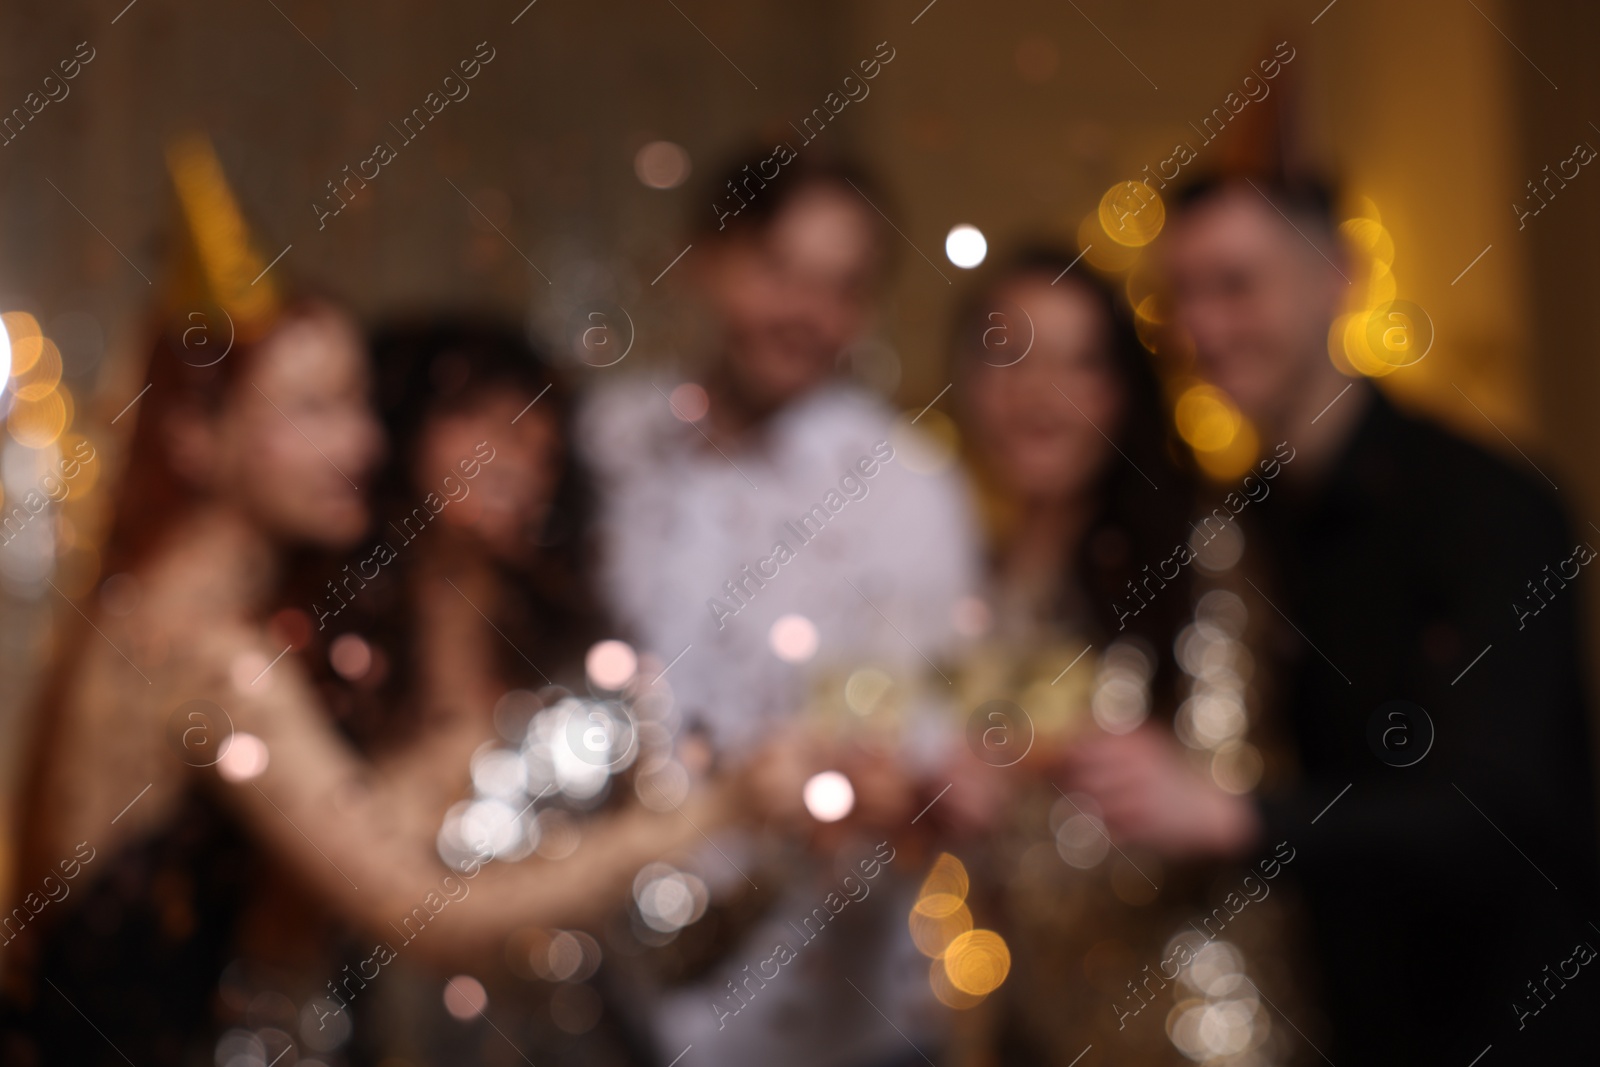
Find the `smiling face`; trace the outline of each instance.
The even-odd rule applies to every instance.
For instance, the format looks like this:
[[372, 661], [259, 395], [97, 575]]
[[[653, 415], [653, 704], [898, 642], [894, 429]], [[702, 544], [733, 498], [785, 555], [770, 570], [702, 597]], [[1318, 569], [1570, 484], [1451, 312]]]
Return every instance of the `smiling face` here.
[[[1119, 431], [1126, 399], [1109, 351], [1110, 329], [1098, 299], [1075, 284], [1053, 285], [1045, 276], [1024, 276], [1003, 283], [994, 294], [971, 351], [963, 354], [966, 405], [972, 445], [990, 473], [1011, 496], [1042, 503], [1070, 500], [1089, 492], [1110, 457], [1111, 444]], [[1018, 358], [1031, 334], [1032, 345]]]
[[494, 557], [507, 562], [525, 561], [532, 541], [544, 526], [561, 477], [564, 450], [557, 421], [549, 411], [527, 406], [534, 398], [516, 390], [483, 394], [450, 412], [434, 416], [425, 422], [415, 460], [414, 479], [418, 494], [432, 492], [450, 501], [439, 517], [454, 528], [475, 534]]
[[1276, 426], [1328, 367], [1327, 340], [1331, 326], [1341, 309], [1347, 285], [1333, 264], [1341, 261], [1335, 236], [1306, 221], [1298, 233], [1258, 192], [1242, 187], [1217, 193], [1176, 218], [1168, 227], [1163, 249], [1173, 324], [1192, 340], [1200, 373], [1232, 396], [1246, 415], [1259, 423]]
[[827, 379], [834, 372], [840, 352], [865, 331], [881, 257], [876, 226], [869, 207], [845, 188], [819, 184], [797, 192], [768, 225], [731, 235], [715, 244], [699, 277], [724, 331], [726, 373], [742, 401], [759, 410], [774, 409]]
[[350, 545], [364, 533], [370, 516], [362, 486], [383, 452], [383, 436], [368, 404], [369, 379], [365, 352], [354, 324], [337, 312], [324, 308], [285, 321], [257, 349], [247, 372], [231, 386], [226, 403], [207, 428], [205, 469], [213, 494], [231, 500], [278, 540], [336, 548]]

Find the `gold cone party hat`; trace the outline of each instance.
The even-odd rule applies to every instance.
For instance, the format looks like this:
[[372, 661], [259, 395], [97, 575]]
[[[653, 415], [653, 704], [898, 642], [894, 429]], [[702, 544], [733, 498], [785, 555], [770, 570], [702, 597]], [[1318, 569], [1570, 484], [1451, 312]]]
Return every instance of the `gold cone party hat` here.
[[238, 338], [247, 342], [263, 336], [279, 316], [283, 298], [270, 278], [262, 276], [267, 264], [254, 245], [248, 227], [210, 140], [201, 134], [188, 134], [170, 142], [165, 155], [181, 213], [184, 235], [178, 246], [174, 275], [168, 295], [172, 311], [179, 316], [211, 306], [221, 308], [232, 322]]

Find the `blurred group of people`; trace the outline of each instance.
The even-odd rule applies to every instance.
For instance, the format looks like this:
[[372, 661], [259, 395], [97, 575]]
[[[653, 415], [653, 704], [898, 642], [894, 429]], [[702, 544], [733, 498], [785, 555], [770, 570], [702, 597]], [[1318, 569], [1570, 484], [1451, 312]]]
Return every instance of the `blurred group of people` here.
[[1238, 486], [1201, 479], [1175, 432], [1164, 385], [1123, 297], [1068, 248], [1034, 243], [982, 270], [953, 316], [942, 414], [899, 414], [847, 372], [873, 325], [896, 244], [860, 168], [810, 152], [788, 163], [740, 212], [697, 234], [683, 269], [712, 343], [680, 364], [574, 371], [511, 324], [463, 314], [407, 316], [367, 332], [334, 300], [293, 294], [246, 309], [255, 324], [222, 360], [197, 359], [179, 315], [161, 319], [96, 586], [61, 620], [32, 726], [4, 945], [7, 1063], [285, 1065], [570, 1063], [715, 1065], [1448, 1063], [1551, 1062], [1589, 1046], [1581, 990], [1559, 995], [1548, 970], [1594, 936], [1596, 834], [1576, 595], [1520, 620], [1514, 602], [1575, 544], [1559, 507], [1519, 470], [1410, 415], [1330, 362], [1326, 339], [1346, 300], [1334, 196], [1308, 177], [1212, 175], [1169, 198], [1158, 244], [1163, 335], [1251, 421], [1262, 458]]

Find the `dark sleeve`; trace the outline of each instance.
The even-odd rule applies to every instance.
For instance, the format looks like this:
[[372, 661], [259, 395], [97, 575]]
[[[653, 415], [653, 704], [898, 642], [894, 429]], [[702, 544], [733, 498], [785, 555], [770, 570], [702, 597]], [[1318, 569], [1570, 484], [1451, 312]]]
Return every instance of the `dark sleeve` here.
[[[1372, 591], [1355, 582], [1347, 589], [1361, 633], [1329, 636], [1353, 677], [1348, 685], [1330, 671], [1308, 690], [1326, 688], [1340, 694], [1317, 712], [1338, 717], [1341, 734], [1334, 758], [1308, 760], [1311, 770], [1294, 788], [1259, 800], [1268, 841], [1310, 842], [1298, 867], [1305, 876], [1357, 870], [1369, 878], [1380, 864], [1443, 876], [1478, 877], [1488, 869], [1589, 893], [1596, 886], [1594, 799], [1587, 711], [1579, 652], [1579, 614], [1586, 583], [1600, 580], [1586, 565], [1571, 579], [1582, 541], [1569, 534], [1561, 512], [1543, 493], [1486, 461], [1460, 478], [1444, 477], [1396, 505], [1396, 515], [1417, 518], [1392, 525], [1394, 557], [1371, 568], [1383, 581]], [[1367, 734], [1370, 719], [1387, 701], [1399, 699], [1425, 708], [1433, 726], [1432, 748], [1411, 766], [1390, 766], [1380, 759]], [[1541, 586], [1542, 603], [1527, 589], [1529, 580]]]

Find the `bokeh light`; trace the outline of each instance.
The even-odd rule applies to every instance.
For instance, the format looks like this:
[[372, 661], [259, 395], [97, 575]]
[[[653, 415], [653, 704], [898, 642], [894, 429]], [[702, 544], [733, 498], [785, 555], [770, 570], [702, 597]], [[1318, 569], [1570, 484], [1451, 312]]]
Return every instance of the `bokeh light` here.
[[949, 853], [942, 853], [936, 860], [923, 882], [919, 896], [923, 897], [938, 894], [947, 894], [953, 896], [958, 900], [964, 900], [969, 890], [970, 882], [966, 868], [959, 858]]
[[1420, 362], [1430, 351], [1435, 339], [1434, 325], [1426, 310], [1408, 300], [1398, 299], [1399, 282], [1394, 270], [1396, 247], [1392, 234], [1384, 227], [1376, 204], [1364, 197], [1360, 199], [1361, 213], [1340, 223], [1340, 235], [1353, 253], [1358, 274], [1352, 289], [1354, 296], [1345, 314], [1337, 317], [1328, 334], [1328, 353], [1335, 367], [1348, 376], [1383, 377]]
[[1141, 248], [1153, 241], [1162, 229], [1165, 219], [1165, 206], [1159, 194], [1143, 181], [1128, 180], [1114, 185], [1104, 193], [1097, 209], [1097, 218], [1104, 234], [1118, 244], [1131, 248]]
[[803, 799], [807, 811], [820, 822], [836, 822], [846, 817], [853, 809], [855, 802], [855, 792], [848, 778], [842, 773], [835, 771], [823, 771], [808, 779], [803, 788]]
[[1204, 472], [1214, 480], [1229, 480], [1243, 475], [1257, 459], [1259, 439], [1253, 427], [1225, 392], [1207, 383], [1192, 381], [1178, 384], [1181, 390], [1174, 408], [1174, 422], [1181, 438], [1193, 449], [1196, 461]]
[[945, 240], [945, 252], [951, 263], [963, 269], [972, 269], [981, 264], [986, 257], [988, 246], [986, 239], [980, 230], [969, 224], [961, 224], [952, 228], [948, 233]]
[[924, 879], [908, 918], [909, 929], [914, 944], [921, 953], [931, 958], [930, 984], [935, 997], [948, 1007], [963, 1009], [972, 1007], [999, 983], [983, 988], [988, 981], [978, 972], [983, 970], [982, 961], [975, 958], [961, 962], [964, 977], [958, 982], [946, 969], [946, 958], [951, 949], [974, 932], [974, 921], [966, 900], [971, 881], [963, 863], [951, 853], [941, 853]]
[[689, 154], [682, 146], [670, 141], [658, 140], [642, 146], [635, 155], [634, 162], [635, 173], [641, 183], [651, 188], [663, 190], [675, 188], [687, 179], [692, 169]]
[[699, 422], [709, 412], [709, 398], [705, 389], [699, 384], [692, 382], [684, 382], [675, 387], [669, 395], [670, 406], [674, 414], [679, 420], [692, 423]]
[[58, 388], [35, 400], [16, 399], [7, 419], [8, 427], [12, 437], [20, 444], [33, 448], [43, 448], [56, 441], [70, 422], [70, 395], [64, 387]]
[[944, 968], [953, 986], [960, 991], [976, 996], [987, 995], [999, 987], [1009, 972], [1011, 957], [1004, 939], [993, 930], [975, 929], [958, 936], [947, 947], [943, 960]]
[[12, 347], [9, 330], [5, 323], [4, 318], [0, 316], [0, 390], [2, 392], [11, 373], [12, 359]]
[[365, 677], [370, 671], [373, 659], [371, 646], [362, 638], [356, 634], [348, 633], [335, 638], [330, 647], [329, 654], [330, 663], [338, 674], [348, 681], [357, 681]]
[[36, 352], [28, 367], [16, 369], [13, 377], [12, 388], [18, 399], [33, 401], [42, 399], [54, 390], [60, 382], [63, 369], [62, 358], [55, 342], [43, 337], [33, 348]]
[[0, 323], [3, 323], [9, 355], [7, 374], [15, 374], [27, 371], [39, 354], [43, 339], [40, 327], [34, 316], [25, 312], [13, 311], [0, 315]]
[[266, 743], [255, 735], [243, 732], [236, 732], [231, 735], [217, 763], [218, 772], [224, 779], [235, 783], [246, 782], [258, 777], [266, 770], [269, 762], [269, 753]]
[[586, 673], [592, 684], [605, 690], [618, 690], [626, 686], [636, 673], [638, 664], [637, 655], [628, 643], [618, 640], [604, 640], [590, 647], [585, 660]]
[[1242, 421], [1242, 416], [1229, 397], [1216, 387], [1200, 383], [1191, 386], [1180, 395], [1175, 410], [1175, 421], [1179, 434], [1190, 447], [1200, 452], [1218, 452], [1227, 448], [1233, 441]]
[[456, 975], [447, 981], [443, 994], [444, 1006], [452, 1017], [463, 1022], [470, 1021], [482, 1014], [487, 1005], [487, 993], [481, 982], [469, 975]]
[[797, 664], [809, 661], [816, 653], [820, 638], [814, 624], [804, 616], [796, 614], [786, 614], [777, 619], [769, 630], [769, 647], [778, 658], [789, 663]]
[[1141, 249], [1112, 240], [1102, 224], [1100, 211], [1097, 207], [1085, 215], [1079, 224], [1076, 235], [1076, 243], [1087, 263], [1104, 272], [1119, 272], [1128, 270], [1140, 259]]
[[946, 970], [943, 958], [932, 960], [930, 967], [930, 986], [935, 997], [943, 1006], [956, 1010], [966, 1010], [976, 1006], [985, 1000], [984, 996], [970, 994], [959, 989], [953, 984]]
[[934, 959], [942, 958], [955, 938], [973, 929], [974, 923], [970, 910], [962, 899], [950, 893], [934, 893], [918, 898], [910, 914], [908, 923], [913, 943], [922, 954]]

